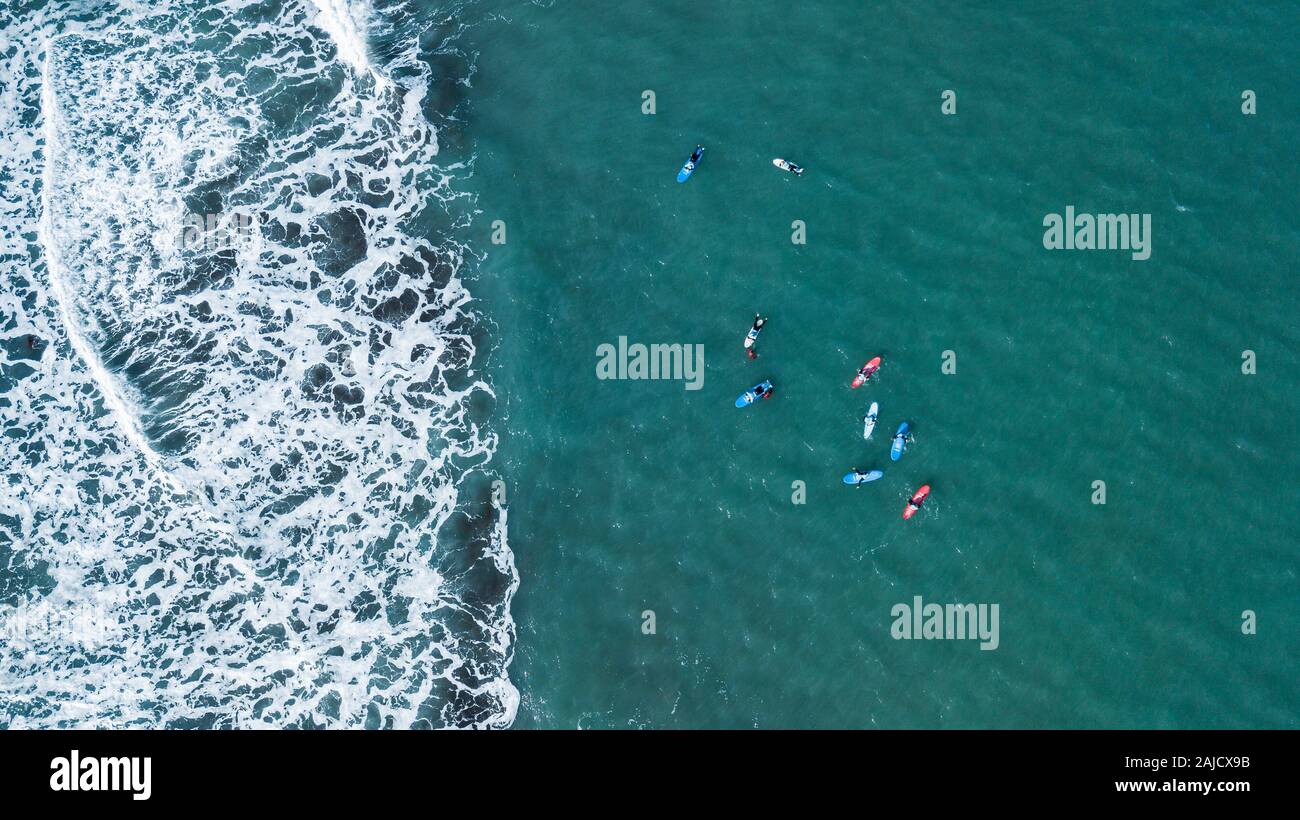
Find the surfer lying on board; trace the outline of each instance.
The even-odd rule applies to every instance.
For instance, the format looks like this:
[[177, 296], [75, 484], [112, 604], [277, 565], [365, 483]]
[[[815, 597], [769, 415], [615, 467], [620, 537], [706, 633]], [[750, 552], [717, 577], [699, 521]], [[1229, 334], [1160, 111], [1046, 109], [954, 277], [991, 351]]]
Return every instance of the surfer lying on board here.
[[757, 358], [757, 354], [754, 347], [760, 331], [768, 320], [767, 317], [762, 317], [757, 312], [752, 327], [748, 332], [744, 342], [744, 346], [748, 353], [748, 357], [752, 360]]

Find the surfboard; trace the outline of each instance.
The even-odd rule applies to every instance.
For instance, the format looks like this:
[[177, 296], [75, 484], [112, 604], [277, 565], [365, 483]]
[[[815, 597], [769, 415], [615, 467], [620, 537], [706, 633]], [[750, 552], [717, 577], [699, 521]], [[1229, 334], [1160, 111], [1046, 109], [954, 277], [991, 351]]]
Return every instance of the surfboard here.
[[774, 158], [772, 162], [774, 166], [782, 170], [787, 171], [796, 175], [801, 175], [804, 169], [796, 164], [781, 158]]
[[878, 415], [878, 403], [873, 402], [864, 418], [864, 423], [863, 436], [864, 440], [870, 438], [875, 427]]
[[[682, 167], [677, 176], [677, 183], [684, 183], [692, 175], [698, 164], [698, 160], [694, 159], [696, 151], [692, 151], [692, 157]], [[703, 146], [698, 146], [699, 159], [702, 159], [702, 155], [704, 151]]]
[[857, 485], [877, 480], [884, 475], [882, 471], [875, 470], [865, 473], [851, 472], [844, 475], [843, 482], [848, 485]]
[[877, 356], [868, 361], [858, 373], [851, 383], [851, 388], [856, 389], [866, 382], [870, 377], [879, 367], [881, 363], [881, 358]]
[[736, 408], [744, 408], [754, 403], [760, 398], [766, 398], [764, 394], [771, 390], [773, 386], [770, 380], [765, 380], [744, 393], [736, 399], [735, 404]]
[[931, 487], [927, 484], [919, 488], [910, 499], [903, 513], [903, 519], [909, 519], [918, 511], [930, 492]]
[[891, 461], [898, 461], [903, 454], [906, 446], [906, 437], [910, 429], [908, 422], [902, 422], [896, 432], [891, 447]]

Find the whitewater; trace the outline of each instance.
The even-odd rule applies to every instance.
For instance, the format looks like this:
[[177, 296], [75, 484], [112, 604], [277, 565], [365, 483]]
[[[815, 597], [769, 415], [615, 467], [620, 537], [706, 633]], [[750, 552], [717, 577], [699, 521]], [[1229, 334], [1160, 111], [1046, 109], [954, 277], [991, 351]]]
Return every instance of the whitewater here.
[[494, 467], [493, 388], [481, 375], [486, 322], [463, 279], [477, 255], [462, 239], [473, 210], [469, 162], [439, 162], [439, 142], [438, 49], [456, 49], [403, 6], [327, 0], [50, 4], [18, 1], [0, 27], [0, 348], [0, 727], [348, 727], [383, 728], [504, 727], [513, 723], [520, 698], [508, 675], [515, 630], [509, 607], [518, 583]]

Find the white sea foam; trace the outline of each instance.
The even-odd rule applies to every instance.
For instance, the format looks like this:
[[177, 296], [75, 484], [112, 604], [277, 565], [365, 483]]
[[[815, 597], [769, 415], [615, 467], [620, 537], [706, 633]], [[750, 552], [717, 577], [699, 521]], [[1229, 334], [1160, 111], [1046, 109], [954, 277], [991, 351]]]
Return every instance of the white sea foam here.
[[[404, 57], [372, 67], [365, 50], [368, 11], [339, 2], [276, 6], [233, 0], [215, 5], [172, 3], [97, 8], [82, 21], [33, 6], [4, 30], [14, 49], [0, 54], [0, 320], [1, 324], [0, 449], [7, 467], [0, 512], [0, 656], [0, 725], [14, 726], [505, 726], [513, 720], [519, 698], [507, 675], [514, 630], [508, 608], [518, 581], [506, 536], [506, 518], [481, 491], [497, 441], [480, 410], [492, 388], [474, 375], [476, 314], [458, 274], [466, 250], [454, 240], [455, 170], [438, 166], [436, 132], [421, 112], [430, 69], [416, 57], [416, 31]], [[183, 242], [186, 216], [197, 211], [250, 214], [260, 232], [256, 242]], [[91, 613], [94, 641], [29, 614], [58, 610]], [[29, 333], [49, 343], [38, 358], [24, 350]]]
[[339, 58], [349, 64], [356, 73], [373, 77], [380, 86], [384, 85], [386, 80], [370, 63], [367, 46], [367, 30], [374, 9], [363, 0], [310, 0], [317, 11], [316, 24], [326, 31], [335, 45]]

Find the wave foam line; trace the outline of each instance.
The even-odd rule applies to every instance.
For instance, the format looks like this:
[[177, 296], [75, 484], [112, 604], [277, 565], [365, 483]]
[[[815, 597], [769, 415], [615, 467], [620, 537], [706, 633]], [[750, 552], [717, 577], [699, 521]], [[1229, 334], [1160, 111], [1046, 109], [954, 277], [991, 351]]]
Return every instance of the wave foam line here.
[[361, 3], [350, 3], [345, 0], [310, 0], [317, 11], [316, 22], [326, 33], [334, 44], [340, 58], [359, 74], [370, 76], [381, 89], [388, 81], [371, 63], [369, 59], [366, 34], [370, 9], [368, 5]]
[[85, 364], [101, 394], [105, 404], [127, 438], [141, 453], [152, 470], [176, 492], [185, 492], [174, 476], [164, 467], [162, 458], [148, 441], [135, 414], [76, 320], [71, 305], [72, 298], [63, 280], [57, 242], [54, 236], [51, 194], [54, 187], [54, 168], [59, 146], [58, 126], [58, 106], [54, 91], [52, 74], [53, 50], [56, 37], [45, 42], [41, 92], [45, 161], [42, 174], [41, 215], [38, 225], [38, 238], [46, 259], [49, 281], [61, 314], [69, 343]]

